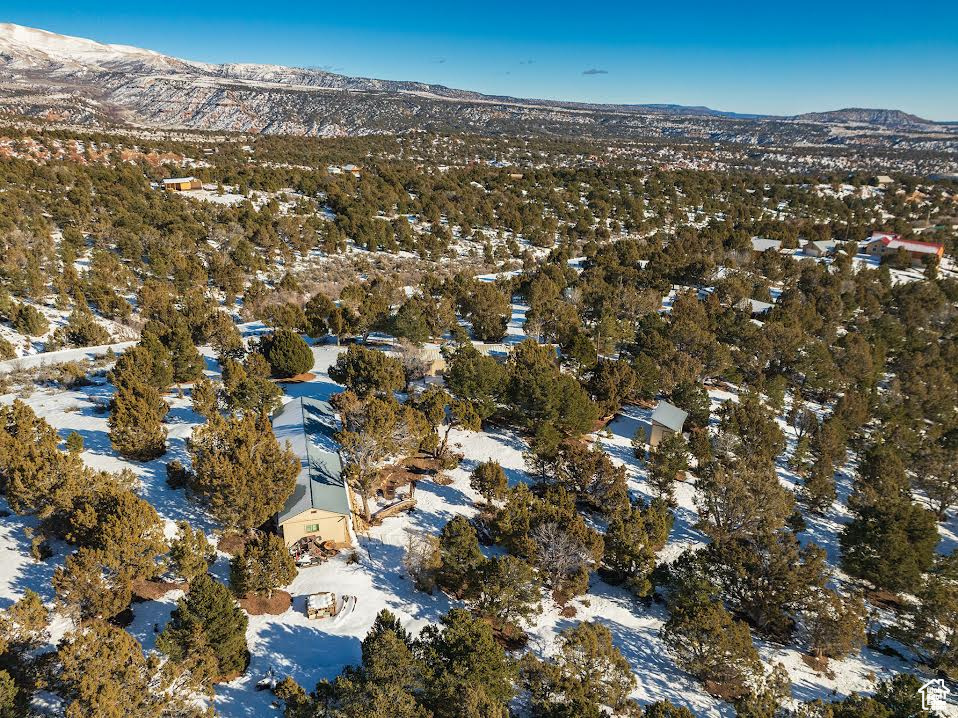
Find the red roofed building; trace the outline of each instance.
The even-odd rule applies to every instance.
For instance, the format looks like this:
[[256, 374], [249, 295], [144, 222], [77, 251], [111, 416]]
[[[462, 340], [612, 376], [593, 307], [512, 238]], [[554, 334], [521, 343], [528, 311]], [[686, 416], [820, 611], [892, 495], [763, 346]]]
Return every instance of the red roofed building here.
[[901, 239], [899, 234], [874, 231], [865, 248], [866, 252], [870, 255], [883, 258], [887, 256], [896, 255], [902, 250], [909, 255], [914, 265], [919, 266], [925, 263], [930, 257], [935, 256], [940, 261], [943, 256], [944, 250], [944, 244]]

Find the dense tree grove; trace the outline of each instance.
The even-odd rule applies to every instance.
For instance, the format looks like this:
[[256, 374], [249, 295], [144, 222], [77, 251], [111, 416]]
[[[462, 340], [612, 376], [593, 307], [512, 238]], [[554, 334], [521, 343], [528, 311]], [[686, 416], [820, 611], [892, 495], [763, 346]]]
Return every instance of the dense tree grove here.
[[[336, 414], [321, 440], [338, 451], [359, 543], [322, 570], [381, 572], [377, 590], [407, 579], [417, 632], [384, 607], [367, 631], [356, 663], [312, 687], [285, 678], [273, 690], [288, 718], [690, 718], [700, 704], [636, 701], [648, 650], [740, 716], [752, 718], [934, 718], [916, 702], [917, 675], [958, 678], [958, 570], [951, 542], [958, 503], [958, 294], [955, 180], [911, 176], [934, 152], [809, 146], [797, 151], [716, 141], [630, 141], [415, 133], [357, 138], [103, 133], [18, 125], [4, 128], [0, 166], [0, 358], [115, 343], [59, 366], [7, 364], [0, 385], [0, 510], [24, 529], [9, 540], [49, 585], [0, 606], [0, 718], [28, 715], [42, 690], [59, 696], [64, 716], [212, 716], [215, 687], [248, 671], [249, 606], [290, 593], [298, 568], [275, 519], [295, 491], [302, 460], [272, 431], [271, 418], [291, 396], [328, 398]], [[800, 657], [821, 676], [852, 656], [903, 667], [869, 692], [793, 701], [788, 667], [763, 660], [756, 643]], [[169, 589], [183, 591], [146, 651], [126, 628], [142, 602]], [[861, 252], [873, 229], [944, 245], [944, 260], [913, 260], [905, 249], [878, 259]], [[221, 201], [155, 189], [154, 182], [192, 171]], [[652, 440], [651, 412], [666, 400], [686, 414], [682, 429]], [[644, 637], [616, 621], [621, 610], [662, 626]], [[376, 530], [389, 512], [412, 507], [405, 531]], [[407, 551], [379, 550], [374, 539], [401, 533]], [[757, 252], [752, 238], [777, 240], [781, 247]], [[822, 258], [806, 242], [835, 242]], [[890, 187], [872, 179], [878, 170], [895, 175]]]

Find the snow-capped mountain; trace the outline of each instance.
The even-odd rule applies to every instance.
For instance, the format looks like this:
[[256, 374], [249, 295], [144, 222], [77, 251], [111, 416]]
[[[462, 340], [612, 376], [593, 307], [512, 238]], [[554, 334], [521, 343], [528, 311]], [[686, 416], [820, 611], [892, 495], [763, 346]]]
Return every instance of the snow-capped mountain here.
[[131, 66], [138, 67], [150, 66], [158, 69], [172, 69], [173, 64], [181, 65], [186, 64], [152, 51], [123, 45], [109, 45], [82, 38], [71, 37], [8, 23], [0, 23], [0, 59], [6, 71], [28, 71], [46, 69], [63, 73], [109, 71]]
[[[669, 105], [611, 105], [535, 100], [486, 95], [427, 83], [394, 81], [345, 76], [316, 69], [239, 63], [215, 64], [184, 60], [132, 46], [107, 44], [7, 23], [0, 25], [0, 111], [88, 125], [121, 123], [135, 126], [322, 136], [400, 132], [411, 129], [454, 130], [486, 133], [580, 135], [603, 137], [682, 137], [761, 144], [801, 142], [815, 144], [850, 142], [849, 133], [835, 133], [821, 120], [809, 114], [784, 123], [782, 118], [737, 115], [704, 108]], [[910, 123], [906, 131], [938, 133], [930, 142], [953, 141], [952, 128]]]

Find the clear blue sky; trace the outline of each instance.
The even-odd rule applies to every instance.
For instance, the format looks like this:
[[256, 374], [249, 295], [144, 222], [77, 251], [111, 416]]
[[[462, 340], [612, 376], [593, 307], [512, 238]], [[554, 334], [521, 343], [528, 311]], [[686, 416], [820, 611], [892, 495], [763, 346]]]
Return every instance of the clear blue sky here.
[[564, 2], [510, 0], [429, 2], [420, 0], [285, 3], [212, 0], [151, 0], [116, 3], [87, 0], [0, 0], [0, 20], [116, 43], [133, 44], [193, 60], [262, 62], [317, 67], [352, 75], [431, 82], [496, 94], [604, 102], [700, 104], [731, 111], [782, 114], [855, 106], [900, 109], [933, 119], [958, 121], [958, 2], [937, 0], [920, 3], [848, 0], [751, 1]]

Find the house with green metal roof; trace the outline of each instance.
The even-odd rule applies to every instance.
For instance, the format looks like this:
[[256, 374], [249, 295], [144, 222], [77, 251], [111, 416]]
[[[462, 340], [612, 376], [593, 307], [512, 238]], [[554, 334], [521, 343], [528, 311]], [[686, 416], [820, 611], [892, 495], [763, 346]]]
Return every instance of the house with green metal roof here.
[[273, 419], [273, 431], [281, 444], [288, 443], [300, 460], [301, 466], [293, 493], [277, 516], [277, 526], [287, 546], [291, 547], [304, 539], [314, 539], [321, 543], [329, 541], [340, 547], [352, 545], [350, 492], [345, 480], [343, 466], [334, 437], [338, 427], [335, 410], [328, 402], [306, 398], [296, 398], [286, 404]]

